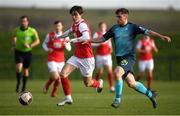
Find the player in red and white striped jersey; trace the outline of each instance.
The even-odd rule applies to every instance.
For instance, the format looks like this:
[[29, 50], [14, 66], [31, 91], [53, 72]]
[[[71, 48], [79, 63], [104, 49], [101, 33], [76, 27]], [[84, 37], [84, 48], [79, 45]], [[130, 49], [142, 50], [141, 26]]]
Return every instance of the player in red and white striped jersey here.
[[47, 63], [50, 74], [50, 78], [49, 79], [46, 83], [43, 89], [43, 92], [46, 94], [48, 91], [49, 87], [52, 83], [54, 81], [53, 91], [52, 92], [51, 96], [54, 97], [56, 96], [58, 88], [60, 81], [60, 77], [59, 73], [61, 72], [62, 68], [64, 65], [65, 60], [64, 55], [64, 48], [65, 48], [69, 51], [71, 50], [71, 46], [69, 42], [68, 44], [66, 41], [66, 39], [70, 39], [68, 37], [66, 38], [53, 39], [56, 37], [54, 36], [59, 36], [63, 34], [62, 30], [63, 28], [62, 22], [59, 20], [58, 20], [54, 22], [54, 25], [55, 31], [51, 32], [47, 34], [45, 39], [42, 45], [44, 50], [47, 52], [48, 52], [48, 63]]
[[74, 6], [70, 9], [70, 13], [73, 21], [74, 22], [71, 28], [68, 30], [61, 36], [59, 37], [65, 37], [69, 36], [70, 33], [73, 33], [75, 37], [76, 38], [69, 40], [75, 44], [74, 53], [72, 57], [67, 61], [60, 74], [61, 78], [61, 80], [64, 92], [66, 96], [65, 99], [57, 104], [58, 106], [62, 106], [66, 104], [72, 104], [73, 101], [71, 95], [70, 90], [70, 86], [68, 77], [70, 73], [74, 71], [76, 68], [80, 69], [81, 75], [82, 73], [84, 83], [86, 87], [92, 87], [97, 89], [97, 92], [101, 92], [102, 90], [103, 84], [103, 80], [101, 79], [98, 81], [94, 79], [92, 79], [92, 75], [95, 65], [94, 57], [91, 44], [90, 42], [92, 38], [91, 39], [91, 34], [89, 26], [87, 22], [82, 17], [83, 12], [83, 8], [80, 6]]
[[[96, 67], [97, 71], [95, 79], [98, 80], [100, 79], [103, 73], [104, 68], [106, 68], [107, 72], [108, 72], [108, 76], [110, 92], [114, 92], [115, 91], [114, 84], [113, 74], [112, 67], [112, 59], [111, 55], [112, 51], [112, 45], [111, 40], [108, 40], [108, 41], [101, 43], [92, 43], [92, 46], [95, 47], [96, 47]], [[100, 39], [103, 35], [104, 34], [106, 33], [107, 29], [107, 24], [104, 22], [100, 22], [98, 25], [98, 31], [94, 33], [93, 38], [94, 39]]]
[[144, 75], [144, 73], [147, 69], [147, 76], [148, 86], [147, 84], [148, 89], [151, 89], [152, 85], [153, 75], [154, 64], [153, 57], [153, 49], [156, 52], [158, 52], [158, 50], [153, 39], [146, 35], [140, 40], [139, 41], [137, 45], [137, 50], [139, 53], [139, 70], [140, 72], [137, 78], [138, 81], [141, 77], [145, 76]]

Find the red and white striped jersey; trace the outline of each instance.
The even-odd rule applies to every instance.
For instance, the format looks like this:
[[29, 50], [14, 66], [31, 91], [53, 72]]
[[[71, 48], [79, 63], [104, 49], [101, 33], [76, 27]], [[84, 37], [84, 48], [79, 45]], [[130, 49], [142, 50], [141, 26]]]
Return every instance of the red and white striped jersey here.
[[76, 42], [75, 45], [74, 56], [78, 57], [79, 58], [89, 58], [94, 57], [92, 47], [90, 42], [92, 38], [91, 36], [91, 32], [88, 24], [83, 18], [82, 20], [78, 22], [73, 24], [71, 28], [71, 31], [75, 34], [76, 38], [79, 37], [81, 37], [83, 33], [84, 32], [88, 32], [89, 34], [90, 39], [88, 43], [84, 44], [81, 43], [83, 42]]
[[[53, 32], [50, 32], [48, 35], [49, 40], [48, 44], [48, 48], [54, 49], [53, 50], [53, 52], [52, 53], [48, 53], [48, 61], [49, 61], [64, 62], [65, 58], [64, 60], [64, 54], [65, 42], [65, 38], [53, 39], [55, 38], [55, 34], [57, 33]], [[62, 34], [63, 33], [59, 34], [62, 35]]]
[[138, 42], [137, 47], [137, 48], [142, 50], [146, 50], [149, 52], [144, 53], [140, 53], [139, 55], [139, 59], [142, 60], [150, 60], [154, 57], [152, 57], [152, 52], [155, 45], [154, 40], [150, 38], [151, 39], [142, 39]]
[[[111, 53], [112, 45], [111, 40], [112, 39], [110, 39], [102, 43], [100, 43], [100, 44], [96, 49], [96, 55], [103, 55], [101, 56], [106, 55], [112, 54]], [[104, 35], [103, 34], [102, 32], [95, 32], [95, 35], [94, 33], [93, 38], [95, 38], [102, 39], [100, 38]]]

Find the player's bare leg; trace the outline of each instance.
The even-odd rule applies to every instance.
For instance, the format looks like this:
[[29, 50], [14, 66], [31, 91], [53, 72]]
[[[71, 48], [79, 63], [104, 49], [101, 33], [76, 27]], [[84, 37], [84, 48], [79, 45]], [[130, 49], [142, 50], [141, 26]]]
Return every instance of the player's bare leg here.
[[21, 73], [23, 68], [23, 64], [21, 63], [17, 63], [16, 66], [16, 76], [17, 80], [16, 89], [17, 94], [19, 92], [19, 88], [21, 80], [22, 73], [21, 75]]
[[147, 96], [150, 100], [152, 102], [153, 108], [156, 108], [157, 107], [156, 98], [155, 100], [156, 94], [155, 93], [148, 89], [141, 83], [137, 81], [135, 81], [134, 76], [132, 73], [128, 73], [127, 77], [125, 79], [129, 87], [133, 88], [134, 89], [140, 93]]
[[112, 107], [117, 108], [119, 107], [121, 100], [122, 95], [123, 83], [122, 77], [125, 72], [124, 71], [122, 67], [118, 66], [117, 66], [115, 70], [115, 77], [116, 81], [115, 82], [115, 86], [116, 96], [112, 104], [111, 105]]
[[22, 90], [22, 92], [26, 90], [26, 84], [29, 77], [29, 68], [24, 68], [23, 83]]
[[61, 81], [63, 90], [66, 97], [64, 98], [66, 99], [64, 99], [57, 104], [59, 106], [64, 106], [66, 104], [72, 104], [73, 102], [70, 91], [70, 83], [68, 77], [68, 75], [76, 69], [76, 67], [70, 64], [66, 63], [63, 68], [61, 72], [60, 73]]

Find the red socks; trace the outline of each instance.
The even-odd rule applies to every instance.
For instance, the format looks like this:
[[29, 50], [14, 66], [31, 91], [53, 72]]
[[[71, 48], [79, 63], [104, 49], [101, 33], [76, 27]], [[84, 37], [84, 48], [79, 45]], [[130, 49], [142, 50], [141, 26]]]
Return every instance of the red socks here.
[[108, 73], [108, 78], [110, 87], [114, 87], [114, 84], [113, 73], [111, 72]]
[[61, 81], [64, 93], [66, 96], [69, 95], [70, 95], [70, 83], [68, 78], [67, 77], [65, 78], [61, 78]]
[[148, 74], [148, 78], [147, 76], [148, 84], [147, 82], [148, 86], [148, 89], [151, 89], [153, 77], [149, 75]]
[[60, 83], [60, 79], [57, 79], [54, 83], [53, 92], [52, 90], [52, 95], [50, 96], [55, 97]]
[[52, 77], [50, 77], [46, 84], [46, 86], [45, 86], [48, 91], [50, 85], [52, 84], [53, 80], [50, 78]]
[[93, 84], [90, 86], [94, 88], [98, 88], [99, 86], [99, 82], [95, 79], [93, 79]]

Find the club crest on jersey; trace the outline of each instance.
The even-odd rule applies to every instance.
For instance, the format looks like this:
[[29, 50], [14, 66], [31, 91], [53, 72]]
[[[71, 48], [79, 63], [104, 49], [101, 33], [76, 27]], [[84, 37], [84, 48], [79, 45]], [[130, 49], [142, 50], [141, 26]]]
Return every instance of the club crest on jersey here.
[[74, 30], [77, 31], [78, 31], [78, 27], [75, 27]]
[[124, 58], [121, 62], [121, 65], [127, 65], [128, 63], [129, 62], [125, 59]]

